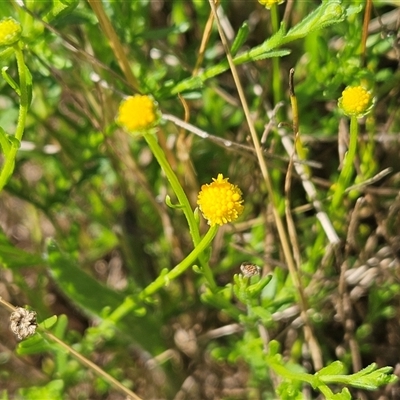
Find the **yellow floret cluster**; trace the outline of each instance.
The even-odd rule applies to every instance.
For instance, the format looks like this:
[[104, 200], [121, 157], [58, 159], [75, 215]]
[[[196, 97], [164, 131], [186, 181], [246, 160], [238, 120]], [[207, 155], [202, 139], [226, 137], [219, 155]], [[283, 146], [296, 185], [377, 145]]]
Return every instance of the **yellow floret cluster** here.
[[198, 198], [197, 204], [199, 205], [200, 210], [210, 226], [221, 225], [234, 221], [240, 216], [244, 208], [241, 190], [235, 185], [228, 182], [229, 178], [224, 178], [222, 174], [218, 174], [217, 179], [213, 178], [213, 183], [202, 185]]
[[258, 0], [260, 4], [264, 5], [265, 7], [269, 9], [275, 4], [279, 4], [283, 3], [284, 0]]
[[121, 102], [117, 119], [117, 123], [128, 131], [132, 132], [145, 130], [153, 126], [157, 118], [156, 105], [154, 101], [150, 96], [144, 95], [136, 95], [127, 98]]
[[361, 86], [349, 86], [342, 92], [342, 96], [339, 100], [339, 106], [346, 115], [350, 116], [354, 116], [361, 117], [368, 113], [372, 105], [373, 99], [371, 93]]
[[10, 17], [7, 17], [0, 20], [0, 46], [11, 46], [20, 39], [22, 31], [22, 27], [17, 21]]

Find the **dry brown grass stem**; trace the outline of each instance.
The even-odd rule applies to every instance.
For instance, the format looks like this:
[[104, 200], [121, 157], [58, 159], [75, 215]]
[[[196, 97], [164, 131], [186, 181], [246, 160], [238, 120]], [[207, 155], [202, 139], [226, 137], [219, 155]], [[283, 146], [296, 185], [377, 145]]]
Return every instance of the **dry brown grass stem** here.
[[139, 91], [139, 86], [135, 77], [132, 72], [130, 65], [122, 45], [111, 23], [104, 10], [102, 2], [97, 0], [88, 0], [89, 5], [90, 5], [97, 17], [104, 33], [108, 39], [111, 47], [122, 71], [123, 71], [124, 75], [129, 83], [135, 90]]
[[244, 92], [232, 57], [230, 53], [229, 46], [224, 32], [221, 26], [218, 16], [216, 6], [213, 0], [208, 1], [213, 12], [221, 39], [226, 55], [235, 83], [250, 132], [263, 178], [266, 185], [272, 207], [272, 211], [284, 255], [292, 280], [297, 292], [301, 310], [301, 315], [305, 324], [304, 327], [305, 338], [310, 346], [310, 351], [315, 369], [320, 370], [323, 366], [323, 362], [321, 352], [312, 330], [311, 324], [307, 315], [307, 304], [293, 257], [292, 250], [286, 230], [280, 216], [274, 200], [273, 192], [273, 188], [269, 173], [263, 154], [259, 139], [256, 132]]

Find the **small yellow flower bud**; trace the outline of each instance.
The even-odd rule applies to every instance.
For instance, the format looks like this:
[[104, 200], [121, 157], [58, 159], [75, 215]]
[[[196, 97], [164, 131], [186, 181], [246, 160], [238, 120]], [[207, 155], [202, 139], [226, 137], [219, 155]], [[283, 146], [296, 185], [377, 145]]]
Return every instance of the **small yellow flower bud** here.
[[203, 185], [199, 194], [197, 203], [204, 217], [210, 226], [221, 225], [234, 221], [240, 216], [244, 208], [241, 190], [235, 185], [228, 182], [229, 178], [223, 178], [223, 174], [218, 174], [217, 179], [213, 178], [213, 183]]
[[284, 2], [284, 0], [258, 0], [260, 4], [264, 5], [267, 9], [269, 9], [275, 4], [280, 4]]
[[338, 100], [338, 105], [346, 116], [355, 116], [359, 118], [364, 116], [371, 110], [373, 103], [373, 98], [371, 93], [361, 86], [350, 86], [345, 89], [342, 93], [342, 97]]
[[136, 95], [127, 98], [121, 102], [117, 119], [117, 123], [128, 131], [131, 132], [136, 132], [145, 130], [151, 128], [157, 120], [157, 113], [156, 104], [150, 96], [144, 95]]
[[10, 46], [17, 42], [21, 38], [22, 28], [19, 22], [10, 17], [7, 17], [0, 20], [0, 46]]

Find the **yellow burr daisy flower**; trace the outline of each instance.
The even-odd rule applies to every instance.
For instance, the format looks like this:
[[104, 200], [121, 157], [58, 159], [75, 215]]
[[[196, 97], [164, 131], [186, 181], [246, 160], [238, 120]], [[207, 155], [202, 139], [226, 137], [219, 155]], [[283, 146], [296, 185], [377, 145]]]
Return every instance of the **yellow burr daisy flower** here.
[[373, 98], [371, 93], [361, 86], [348, 86], [342, 93], [342, 97], [339, 99], [338, 104], [342, 111], [348, 116], [355, 116], [359, 118], [364, 116], [371, 110], [373, 103]]
[[221, 225], [235, 221], [241, 214], [244, 208], [241, 190], [235, 185], [228, 182], [229, 178], [224, 178], [222, 174], [218, 174], [217, 179], [213, 178], [213, 183], [202, 185], [201, 190], [198, 196], [197, 204], [199, 205], [200, 210], [210, 226]]
[[260, 4], [264, 5], [267, 9], [269, 9], [275, 4], [280, 4], [284, 2], [284, 0], [258, 0]]
[[128, 131], [133, 132], [142, 131], [152, 127], [157, 119], [157, 110], [155, 101], [150, 96], [144, 95], [135, 95], [127, 98], [121, 102], [117, 118], [117, 123]]
[[7, 17], [0, 20], [0, 46], [10, 46], [17, 42], [21, 38], [22, 28], [19, 22], [10, 17]]

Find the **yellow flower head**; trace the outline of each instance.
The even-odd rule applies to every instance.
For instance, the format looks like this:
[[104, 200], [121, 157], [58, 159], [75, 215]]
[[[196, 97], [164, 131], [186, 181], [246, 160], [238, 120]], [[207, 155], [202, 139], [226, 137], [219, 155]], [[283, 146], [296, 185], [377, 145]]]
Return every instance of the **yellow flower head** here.
[[157, 113], [156, 104], [150, 96], [144, 95], [136, 95], [127, 98], [121, 102], [117, 119], [117, 123], [128, 131], [132, 132], [145, 130], [153, 126], [157, 119]]
[[284, 2], [284, 0], [258, 0], [260, 4], [264, 5], [267, 9], [269, 9], [275, 4], [280, 4]]
[[342, 93], [342, 97], [339, 99], [338, 104], [341, 109], [346, 115], [351, 116], [361, 117], [367, 114], [371, 110], [373, 103], [373, 98], [371, 93], [361, 86], [348, 86]]
[[10, 46], [17, 42], [21, 38], [22, 28], [19, 22], [10, 17], [7, 17], [0, 20], [0, 46]]
[[197, 203], [204, 217], [210, 226], [221, 225], [232, 222], [238, 218], [243, 211], [244, 206], [242, 204], [243, 202], [241, 190], [235, 185], [228, 182], [229, 178], [223, 178], [223, 174], [218, 174], [217, 179], [213, 178], [213, 183], [202, 185], [200, 193], [199, 192]]

